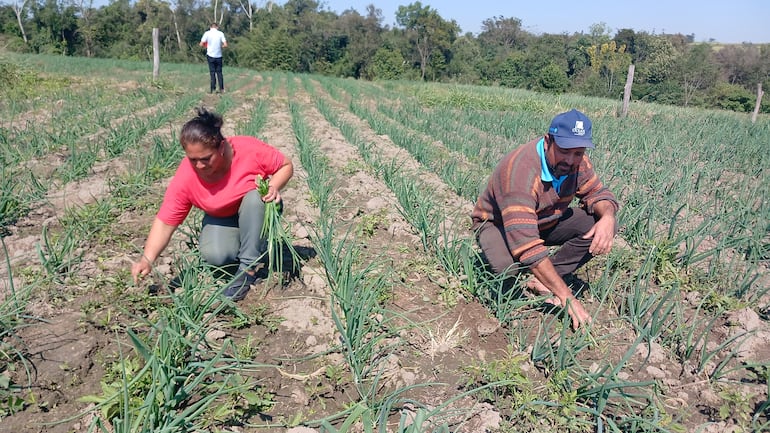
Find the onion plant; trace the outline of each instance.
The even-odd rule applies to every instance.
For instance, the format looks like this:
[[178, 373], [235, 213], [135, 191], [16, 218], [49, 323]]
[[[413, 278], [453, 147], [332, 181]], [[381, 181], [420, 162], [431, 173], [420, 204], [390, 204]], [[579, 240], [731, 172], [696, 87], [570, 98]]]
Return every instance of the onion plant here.
[[[257, 410], [264, 410], [272, 405], [271, 399], [251, 380], [240, 373], [265, 367], [237, 357], [237, 350], [229, 339], [217, 348], [208, 338], [209, 332], [216, 326], [215, 321], [230, 308], [229, 304], [220, 302], [218, 293], [199, 286], [197, 270], [189, 269], [180, 279], [181, 288], [168, 294], [172, 304], [160, 306], [154, 321], [140, 317], [135, 317], [144, 327], [126, 328], [125, 332], [131, 342], [136, 358], [122, 354], [118, 367], [120, 378], [118, 382], [102, 384], [102, 394], [82, 397], [80, 401], [96, 403], [92, 411], [95, 415], [89, 431], [124, 433], [193, 431], [206, 430], [216, 423], [237, 421], [238, 416], [247, 416]], [[225, 408], [234, 394], [246, 401], [246, 406]], [[140, 329], [147, 329], [147, 334], [143, 336]]]
[[[28, 356], [27, 343], [19, 336], [19, 331], [33, 323], [37, 319], [27, 313], [27, 307], [32, 293], [33, 285], [28, 283], [17, 288], [5, 240], [0, 235], [0, 243], [4, 253], [8, 279], [7, 283], [3, 283], [7, 288], [7, 293], [0, 302], [0, 367], [0, 410], [0, 417], [12, 414], [23, 409], [28, 403], [23, 395], [23, 390], [29, 388], [33, 383], [35, 372], [35, 368]], [[27, 380], [24, 384], [15, 383], [7, 373], [12, 367], [18, 371], [22, 372]]]
[[[286, 270], [284, 267], [284, 247], [288, 250], [290, 257], [290, 267], [289, 271], [292, 272], [298, 269], [301, 258], [292, 244], [293, 238], [290, 232], [285, 229], [282, 218], [281, 203], [274, 201], [264, 203], [265, 207], [263, 224], [261, 230], [261, 237], [266, 241], [266, 249], [267, 267], [269, 272], [281, 274]], [[266, 195], [269, 190], [269, 181], [258, 176], [256, 180], [257, 189], [262, 196]]]

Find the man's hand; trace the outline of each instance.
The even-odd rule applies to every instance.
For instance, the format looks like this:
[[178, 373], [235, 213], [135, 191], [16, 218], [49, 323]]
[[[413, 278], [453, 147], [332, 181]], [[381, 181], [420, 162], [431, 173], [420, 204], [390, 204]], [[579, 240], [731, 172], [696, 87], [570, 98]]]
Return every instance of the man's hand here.
[[572, 326], [573, 330], [576, 330], [583, 325], [592, 323], [592, 318], [589, 313], [585, 310], [580, 301], [573, 297], [561, 301], [562, 303], [566, 302], [568, 313], [572, 320]]
[[600, 218], [588, 232], [582, 237], [585, 239], [593, 239], [588, 251], [593, 255], [597, 255], [606, 254], [610, 252], [614, 240], [616, 223], [615, 220], [614, 215], [607, 215]]
[[526, 286], [541, 295], [553, 294], [558, 300], [562, 307], [566, 309], [572, 320], [573, 329], [577, 330], [582, 325], [592, 322], [592, 318], [580, 302], [574, 296], [571, 290], [557, 273], [550, 259], [546, 258], [530, 269], [535, 277]]

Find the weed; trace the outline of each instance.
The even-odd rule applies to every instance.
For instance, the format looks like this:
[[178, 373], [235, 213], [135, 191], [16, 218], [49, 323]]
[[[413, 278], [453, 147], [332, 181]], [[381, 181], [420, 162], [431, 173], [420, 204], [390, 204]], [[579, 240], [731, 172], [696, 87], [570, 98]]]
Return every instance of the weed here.
[[245, 341], [239, 344], [236, 344], [236, 354], [238, 358], [243, 359], [254, 359], [259, 352], [259, 342], [255, 342], [252, 335], [248, 335]]
[[20, 396], [20, 392], [21, 388], [12, 382], [11, 378], [7, 375], [5, 371], [0, 371], [0, 417], [5, 417], [19, 412], [25, 409], [30, 404], [25, 399]]
[[347, 176], [351, 176], [355, 174], [360, 172], [364, 172], [368, 170], [368, 166], [360, 160], [354, 159], [350, 159], [342, 169], [342, 173]]
[[327, 365], [324, 373], [327, 378], [335, 389], [340, 389], [345, 383], [346, 379], [344, 366], [339, 364], [333, 363], [328, 365]]
[[373, 237], [377, 229], [387, 226], [386, 210], [382, 210], [374, 214], [365, 214], [360, 218], [359, 225], [359, 235], [366, 238], [370, 238]]
[[723, 400], [717, 411], [719, 419], [725, 421], [731, 420], [742, 426], [747, 426], [751, 419], [751, 415], [753, 411], [753, 406], [750, 397], [746, 395], [738, 389], [725, 387], [716, 394]]
[[525, 353], [514, 352], [510, 347], [503, 358], [463, 367], [463, 371], [468, 375], [465, 386], [466, 389], [497, 383], [504, 383], [504, 385], [490, 387], [479, 393], [480, 398], [494, 401], [509, 400], [512, 404], [508, 407], [518, 407], [536, 399], [533, 394], [534, 386], [524, 371], [523, 366], [527, 364], [529, 356]]

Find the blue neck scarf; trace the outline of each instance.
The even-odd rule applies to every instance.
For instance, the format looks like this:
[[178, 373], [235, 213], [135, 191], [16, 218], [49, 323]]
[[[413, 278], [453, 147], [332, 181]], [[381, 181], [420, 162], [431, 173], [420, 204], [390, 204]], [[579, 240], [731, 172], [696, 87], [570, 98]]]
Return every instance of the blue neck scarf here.
[[544, 146], [544, 138], [541, 138], [537, 145], [537, 151], [541, 161], [541, 180], [544, 182], [551, 182], [552, 185], [557, 194], [559, 194], [561, 186], [563, 182], [569, 176], [565, 175], [558, 177], [560, 178], [555, 178], [551, 173], [547, 163]]

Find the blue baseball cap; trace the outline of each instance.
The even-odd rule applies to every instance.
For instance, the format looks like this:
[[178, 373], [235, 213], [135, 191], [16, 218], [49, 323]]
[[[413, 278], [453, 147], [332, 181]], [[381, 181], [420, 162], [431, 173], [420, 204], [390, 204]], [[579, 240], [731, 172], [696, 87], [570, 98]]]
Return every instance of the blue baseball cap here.
[[554, 117], [549, 128], [549, 132], [553, 137], [558, 147], [563, 148], [594, 148], [595, 146], [592, 141], [592, 124], [591, 120], [578, 110], [574, 109], [569, 111], [559, 114]]

